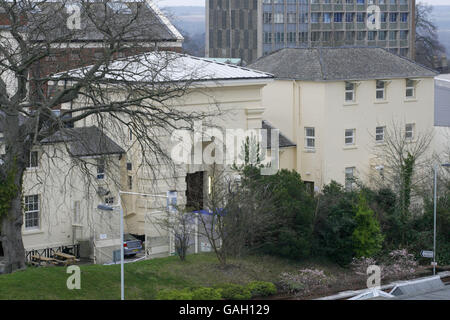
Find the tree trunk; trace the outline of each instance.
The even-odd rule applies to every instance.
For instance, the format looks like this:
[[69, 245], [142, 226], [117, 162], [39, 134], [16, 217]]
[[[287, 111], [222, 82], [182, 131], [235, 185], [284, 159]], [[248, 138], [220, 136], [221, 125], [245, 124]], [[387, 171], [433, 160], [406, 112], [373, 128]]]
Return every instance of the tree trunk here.
[[25, 251], [22, 238], [23, 212], [22, 205], [22, 187], [21, 189], [23, 170], [19, 169], [15, 174], [15, 182], [18, 187], [16, 194], [10, 203], [10, 208], [7, 214], [0, 219], [1, 227], [1, 239], [5, 260], [5, 273], [11, 273], [15, 271], [23, 269], [26, 267], [25, 260]]

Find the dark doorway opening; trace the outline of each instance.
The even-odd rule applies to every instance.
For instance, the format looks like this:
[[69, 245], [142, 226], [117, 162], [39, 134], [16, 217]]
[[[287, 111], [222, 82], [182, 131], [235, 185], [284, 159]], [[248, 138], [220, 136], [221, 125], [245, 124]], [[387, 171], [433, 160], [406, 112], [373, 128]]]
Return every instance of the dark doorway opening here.
[[314, 182], [306, 181], [304, 181], [304, 182], [306, 189], [307, 192], [310, 193], [311, 196], [314, 196]]
[[186, 179], [187, 188], [186, 193], [186, 207], [190, 208], [194, 210], [203, 210], [204, 200], [203, 190], [204, 182], [204, 172], [195, 172], [197, 173], [187, 174]]
[[3, 257], [4, 255], [2, 244], [1, 240], [0, 242], [0, 257]]

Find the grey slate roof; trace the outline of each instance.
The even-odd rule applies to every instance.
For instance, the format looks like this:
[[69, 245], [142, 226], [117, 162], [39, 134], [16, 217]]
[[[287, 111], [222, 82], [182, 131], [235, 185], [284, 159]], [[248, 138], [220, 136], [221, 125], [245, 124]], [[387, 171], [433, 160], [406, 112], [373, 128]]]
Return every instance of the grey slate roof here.
[[404, 57], [394, 54], [383, 48], [373, 47], [340, 47], [336, 48], [292, 48], [282, 49], [267, 56], [262, 57], [247, 67], [274, 74], [278, 79], [285, 79], [311, 81], [331, 81], [354, 80], [387, 79], [400, 78], [433, 77], [437, 75], [435, 71], [420, 65], [417, 63]]
[[[262, 124], [262, 129], [268, 130], [267, 131], [267, 140], [266, 145], [268, 149], [271, 149], [271, 134], [273, 129], [278, 129], [273, 126], [267, 121], [263, 119]], [[288, 138], [280, 131], [279, 134], [279, 148], [297, 147], [295, 146], [297, 145]]]
[[[35, 31], [36, 37], [31, 40], [40, 41], [52, 39], [60, 39], [57, 41], [66, 42], [64, 39], [71, 41], [79, 41], [98, 42], [104, 39], [103, 33], [99, 31], [99, 27], [95, 26], [93, 19], [97, 23], [102, 23], [106, 18], [111, 29], [117, 28], [116, 33], [125, 25], [131, 21], [134, 21], [132, 26], [139, 27], [132, 31], [128, 25], [127, 30], [131, 31], [124, 35], [123, 41], [128, 39], [132, 40], [151, 41], [176, 41], [183, 40], [182, 36], [179, 32], [158, 8], [153, 2], [148, 2], [140, 0], [134, 1], [109, 1], [107, 5], [106, 2], [94, 2], [88, 3], [90, 15], [81, 5], [80, 15], [81, 29], [76, 31], [67, 29], [67, 22], [72, 10], [68, 5], [68, 1], [60, 1], [56, 0], [37, 4], [38, 9], [30, 15], [28, 28]], [[114, 5], [127, 10], [120, 10], [118, 14], [115, 14]], [[41, 35], [41, 26], [44, 26], [45, 35]], [[125, 12], [130, 9], [130, 13]], [[74, 1], [72, 5], [77, 4]]]
[[124, 154], [125, 150], [112, 140], [102, 131], [98, 127], [92, 126], [90, 127], [85, 127], [66, 129], [63, 132], [59, 131], [52, 136], [41, 141], [43, 144], [48, 144], [64, 142], [68, 144], [71, 155], [76, 157], [104, 155], [120, 154]]

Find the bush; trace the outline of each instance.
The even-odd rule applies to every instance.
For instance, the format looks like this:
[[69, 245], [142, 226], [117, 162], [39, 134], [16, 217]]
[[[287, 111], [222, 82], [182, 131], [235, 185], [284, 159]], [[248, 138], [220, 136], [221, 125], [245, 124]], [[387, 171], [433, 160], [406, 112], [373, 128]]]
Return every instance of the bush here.
[[201, 288], [195, 289], [192, 292], [192, 299], [195, 300], [221, 300], [222, 298], [220, 290], [212, 288], [202, 287]]
[[193, 298], [193, 292], [189, 289], [184, 289], [180, 290], [174, 289], [161, 289], [157, 294], [156, 299], [159, 300], [192, 300]]
[[247, 287], [250, 292], [252, 297], [261, 297], [274, 295], [278, 292], [274, 284], [270, 282], [256, 281], [247, 284]]
[[353, 234], [355, 227], [355, 223], [354, 218], [355, 214], [354, 203], [356, 194], [345, 192], [342, 185], [332, 181], [329, 185], [325, 186], [323, 192], [318, 201], [318, 211], [314, 227], [314, 252], [318, 255], [325, 257], [342, 266], [350, 263], [354, 255]]
[[333, 278], [325, 275], [323, 270], [313, 269], [302, 269], [297, 274], [289, 273], [282, 273], [280, 277], [280, 285], [283, 290], [290, 293], [297, 294], [307, 294], [316, 290], [327, 286]]
[[256, 245], [262, 249], [263, 253], [280, 256], [292, 259], [306, 258], [310, 255], [311, 250], [314, 210], [314, 199], [308, 192], [304, 183], [298, 173], [294, 171], [280, 170], [275, 175], [261, 176], [260, 178], [263, 184], [269, 186], [273, 198], [274, 204], [279, 211], [276, 214], [276, 221], [272, 224], [267, 236]]
[[249, 289], [241, 285], [235, 284], [219, 284], [221, 285], [216, 285], [215, 287], [220, 293], [223, 299], [228, 300], [246, 300], [251, 299], [252, 295]]
[[363, 194], [360, 194], [358, 205], [358, 210], [355, 217], [356, 227], [353, 233], [353, 239], [355, 250], [357, 257], [371, 257], [378, 253], [381, 250], [384, 238], [381, 232], [380, 225], [373, 212], [369, 207], [366, 199]]

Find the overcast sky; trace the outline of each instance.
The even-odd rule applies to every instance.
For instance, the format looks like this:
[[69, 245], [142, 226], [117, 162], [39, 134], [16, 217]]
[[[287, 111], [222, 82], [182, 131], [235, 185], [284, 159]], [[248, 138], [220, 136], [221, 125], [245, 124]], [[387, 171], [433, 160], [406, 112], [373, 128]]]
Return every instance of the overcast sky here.
[[[154, 0], [160, 7], [169, 6], [204, 6], [205, 4], [205, 0]], [[450, 5], [450, 0], [417, 0], [424, 2], [435, 5]]]

